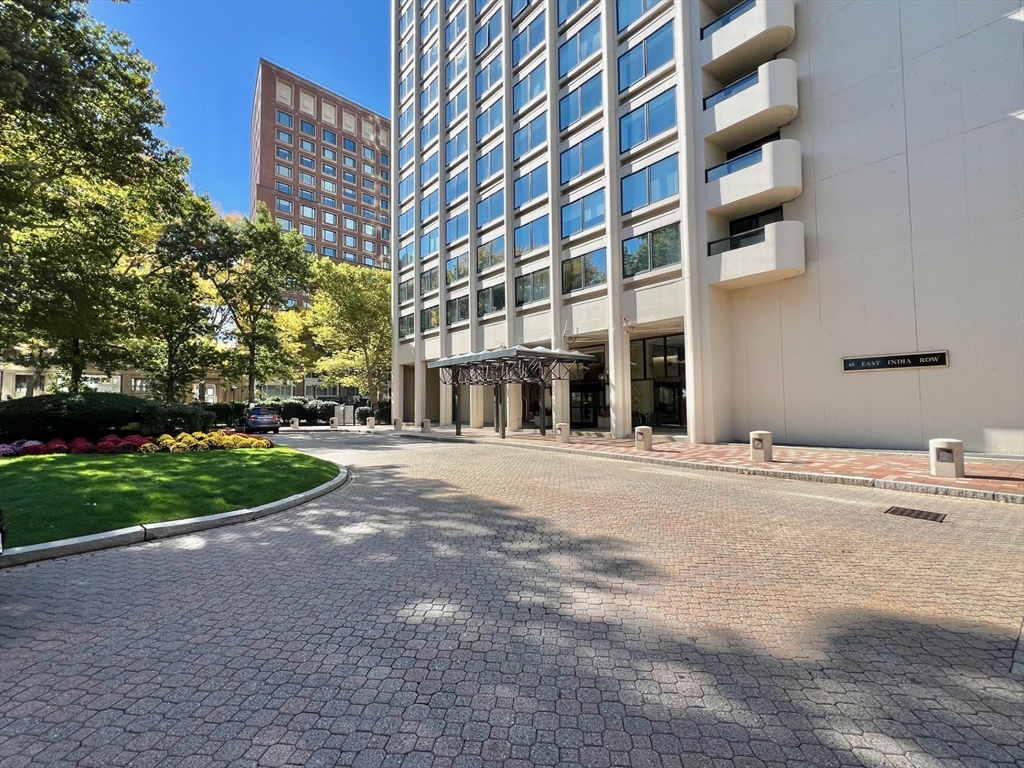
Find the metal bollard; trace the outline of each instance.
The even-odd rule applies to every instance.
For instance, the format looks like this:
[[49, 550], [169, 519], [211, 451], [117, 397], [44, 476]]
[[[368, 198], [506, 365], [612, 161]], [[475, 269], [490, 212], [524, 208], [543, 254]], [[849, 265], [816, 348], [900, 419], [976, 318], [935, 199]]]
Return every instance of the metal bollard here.
[[570, 431], [569, 424], [565, 423], [559, 423], [555, 425], [555, 442], [568, 444], [570, 441]]
[[929, 440], [930, 468], [930, 474], [935, 477], [954, 478], [960, 478], [965, 476], [965, 468], [963, 446], [962, 440], [941, 438]]
[[653, 442], [652, 433], [652, 428], [648, 426], [638, 426], [635, 431], [635, 449], [639, 451], [651, 451]]
[[768, 431], [751, 431], [750, 436], [751, 462], [772, 462], [772, 434]]

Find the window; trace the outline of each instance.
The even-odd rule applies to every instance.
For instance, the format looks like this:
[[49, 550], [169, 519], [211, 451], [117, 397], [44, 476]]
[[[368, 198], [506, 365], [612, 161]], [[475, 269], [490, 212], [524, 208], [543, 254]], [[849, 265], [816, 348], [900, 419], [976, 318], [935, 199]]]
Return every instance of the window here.
[[420, 203], [420, 215], [421, 219], [425, 219], [430, 216], [437, 213], [439, 208], [439, 195], [436, 189], [432, 192], [422, 197]]
[[630, 277], [640, 273], [681, 262], [681, 245], [679, 224], [673, 224], [651, 232], [624, 240], [622, 244], [623, 277]]
[[400, 101], [404, 101], [407, 96], [411, 93], [414, 87], [414, 74], [411, 70], [400, 82], [399, 89], [400, 97]]
[[376, 253], [376, 242], [371, 240], [367, 240], [363, 239], [363, 251], [370, 253]]
[[376, 205], [376, 198], [372, 195], [367, 193], [363, 193], [360, 198], [363, 205]]
[[499, 144], [488, 152], [482, 154], [477, 161], [477, 182], [482, 183], [502, 170], [504, 153], [503, 148], [503, 144]]
[[291, 168], [280, 164], [275, 164], [275, 170], [276, 174], [282, 176], [286, 178], [292, 178], [293, 173]]
[[581, 199], [561, 207], [561, 235], [563, 239], [585, 230], [603, 223], [605, 219], [604, 189], [600, 189], [585, 196]]
[[572, 69], [598, 51], [600, 43], [600, 18], [596, 17], [574, 36], [565, 42], [558, 50], [559, 77], [563, 77]]
[[548, 167], [546, 163], [517, 179], [514, 183], [514, 207], [519, 207], [547, 193], [548, 189]]
[[453, 121], [467, 110], [468, 104], [468, 93], [466, 88], [462, 88], [455, 96], [446, 103], [446, 126], [449, 126]]
[[463, 296], [453, 299], [449, 299], [446, 303], [446, 321], [449, 326], [469, 319], [469, 296]]
[[[376, 175], [376, 170], [374, 166], [364, 162], [361, 165], [362, 172], [367, 175], [371, 176]], [[384, 174], [381, 175], [384, 177]]]
[[411, 2], [402, 13], [399, 20], [399, 24], [400, 36], [403, 36], [413, 23], [414, 9], [414, 5]]
[[293, 116], [288, 113], [281, 110], [277, 110], [276, 115], [276, 119], [278, 123], [285, 126], [289, 128], [293, 127]]
[[415, 222], [415, 210], [411, 205], [407, 210], [403, 210], [400, 214], [398, 222], [398, 230], [400, 235], [404, 235], [413, 230]]
[[513, 151], [514, 159], [518, 159], [534, 148], [545, 143], [547, 128], [547, 113], [545, 112], [532, 120], [514, 133], [513, 138]]
[[603, 164], [603, 131], [599, 131], [563, 152], [560, 157], [561, 173], [561, 183], [564, 184], [594, 168]]
[[476, 77], [476, 98], [479, 99], [494, 85], [501, 82], [503, 73], [500, 54], [486, 64], [482, 66]]
[[617, 22], [617, 30], [621, 32], [630, 24], [639, 18], [658, 3], [661, 0], [616, 0]]
[[304, 243], [303, 250], [307, 253], [315, 253], [315, 246], [311, 243]]
[[300, 155], [299, 163], [302, 167], [315, 170], [316, 166], [316, 162], [313, 158], [302, 155]]
[[327, 211], [323, 211], [322, 214], [323, 223], [333, 226], [336, 226], [338, 222], [338, 215], [335, 213]]
[[586, 81], [559, 101], [559, 108], [560, 130], [564, 130], [571, 125], [602, 106], [601, 79], [602, 74], [598, 73]]
[[560, 26], [582, 6], [588, 0], [557, 0], [558, 14], [558, 25]]
[[478, 290], [477, 295], [477, 315], [480, 317], [505, 309], [505, 289], [504, 285], [496, 285]]
[[[373, 257], [366, 256], [363, 261], [365, 265], [373, 267], [376, 266], [376, 259]], [[387, 264], [382, 265], [386, 268]]]
[[400, 50], [400, 68], [404, 68], [406, 64], [410, 62], [414, 54], [414, 46], [415, 40], [411, 36], [405, 43]]
[[466, 29], [466, 9], [464, 6], [455, 16], [453, 20], [446, 25], [445, 34], [445, 42], [446, 48], [450, 48], [458, 38]]
[[623, 55], [619, 57], [618, 69], [619, 73], [619, 88], [621, 92], [671, 60], [674, 55], [671, 21], [660, 28]]
[[351, 213], [353, 214], [357, 212], [357, 208], [354, 204], [343, 202], [342, 205], [342, 210], [346, 213]]
[[493, 131], [501, 127], [502, 121], [502, 101], [500, 98], [489, 107], [478, 115], [476, 124], [478, 141], [482, 140]]
[[424, 39], [438, 26], [438, 6], [436, 3], [430, 10], [424, 14], [424, 17], [420, 24], [420, 38]]
[[446, 225], [446, 244], [450, 244], [459, 239], [468, 236], [469, 228], [469, 215], [467, 210], [447, 220]]
[[[384, 153], [380, 153], [380, 165], [387, 167], [389, 167], [389, 156]], [[383, 170], [381, 173], [382, 178], [385, 178], [385, 173]]]
[[300, 143], [300, 149], [307, 152], [314, 153], [314, 155], [316, 151], [316, 147], [315, 143], [306, 139], [300, 138], [299, 145]]
[[322, 249], [322, 254], [326, 257], [333, 258], [331, 259], [337, 258], [337, 248], [324, 246]]
[[346, 251], [343, 254], [345, 260], [353, 262], [357, 261], [357, 257], [355, 253]]
[[676, 126], [676, 110], [675, 87], [658, 96], [622, 117], [620, 121], [620, 151], [624, 152]]
[[421, 236], [420, 249], [421, 258], [425, 258], [437, 252], [439, 248], [438, 228], [435, 228]]
[[322, 229], [321, 232], [323, 240], [327, 242], [336, 243], [337, 241], [337, 232], [333, 230], [327, 229]]
[[278, 224], [279, 224], [283, 231], [291, 231], [293, 228], [293, 224], [290, 220], [278, 217], [276, 220]]
[[496, 11], [478, 30], [475, 37], [475, 55], [479, 56], [489, 45], [500, 37], [501, 29], [501, 15], [500, 11]]
[[451, 56], [445, 68], [445, 83], [446, 87], [451, 85], [458, 76], [467, 69], [468, 63], [468, 57], [467, 50], [464, 48]]
[[421, 295], [429, 293], [438, 289], [439, 283], [439, 271], [437, 267], [421, 272], [420, 279], [420, 291]]
[[288, 132], [281, 129], [276, 129], [276, 140], [289, 145], [293, 143], [293, 138], [292, 134]]
[[504, 263], [505, 259], [504, 246], [504, 236], [499, 236], [493, 240], [477, 247], [477, 273], [481, 272], [491, 267]]
[[304, 172], [300, 171], [299, 175], [299, 179], [300, 183], [312, 186], [315, 185], [315, 177], [311, 174]]
[[343, 218], [343, 222], [344, 228], [351, 231], [355, 231], [358, 229], [357, 222], [355, 218], [347, 216]]
[[414, 244], [411, 240], [410, 242], [400, 247], [398, 253], [399, 264], [401, 268], [411, 265], [413, 263], [415, 254], [415, 248]]
[[546, 64], [542, 62], [513, 86], [513, 113], [517, 112], [524, 106], [538, 96], [544, 93], [546, 89]]
[[542, 12], [521, 32], [513, 38], [512, 49], [513, 66], [517, 65], [533, 50], [543, 43], [545, 31], [545, 14]]
[[408, 128], [412, 127], [414, 120], [414, 108], [411, 103], [407, 108], [400, 113], [399, 120], [399, 130], [400, 134], [404, 133]]
[[370, 179], [362, 179], [361, 185], [364, 189], [371, 190], [371, 191], [375, 189], [375, 182]]
[[300, 227], [301, 233], [303, 236], [312, 238], [315, 237], [316, 231], [315, 227], [311, 225], [305, 224], [301, 224]]
[[326, 143], [337, 146], [337, 136], [335, 132], [326, 129], [322, 129], [322, 140]]
[[678, 193], [678, 155], [673, 155], [625, 177], [621, 180], [622, 199], [622, 213], [625, 214]]
[[438, 152], [434, 152], [421, 163], [420, 170], [420, 178], [421, 184], [425, 184], [437, 175], [439, 171], [438, 156]]
[[421, 90], [419, 103], [421, 112], [427, 110], [433, 103], [437, 101], [439, 93], [439, 87], [438, 78], [435, 77]]
[[363, 146], [362, 151], [362, 157], [367, 160], [376, 162], [376, 152], [371, 148]]
[[275, 181], [275, 187], [276, 191], [289, 195], [293, 193], [293, 186], [287, 183], [279, 181]]
[[446, 182], [445, 193], [446, 204], [450, 204], [462, 196], [468, 193], [468, 170], [463, 170]]
[[399, 183], [399, 199], [403, 200], [413, 194], [415, 190], [414, 181], [414, 176], [410, 173]]
[[342, 162], [345, 167], [353, 168], [353, 169], [357, 168], [357, 164], [355, 159], [347, 155], [342, 155]]
[[321, 163], [321, 172], [326, 175], [333, 176], [337, 176], [337, 170], [335, 166], [327, 163]]
[[376, 225], [369, 223], [364, 222], [362, 227], [363, 235], [373, 237], [375, 237], [377, 233]]
[[439, 309], [437, 305], [432, 307], [422, 309], [420, 315], [420, 327], [421, 332], [431, 330], [437, 328], [439, 324]]
[[403, 166], [413, 158], [415, 150], [413, 138], [411, 138], [400, 147], [399, 154], [400, 165]]
[[300, 216], [304, 218], [312, 219], [316, 219], [316, 210], [312, 206], [300, 205]]
[[315, 193], [310, 190], [300, 188], [298, 191], [298, 195], [301, 199], [311, 201], [315, 201], [316, 197]]
[[343, 243], [346, 248], [356, 248], [358, 245], [358, 238], [353, 235], [347, 235], [347, 234], [343, 236]]
[[357, 177], [355, 173], [347, 171], [344, 171], [342, 175], [343, 181], [350, 184], [356, 184]]
[[283, 212], [288, 213], [293, 213], [293, 205], [292, 201], [286, 199], [280, 198], [276, 198], [276, 209]]
[[464, 129], [446, 142], [445, 149], [446, 164], [450, 164], [460, 157], [468, 152], [468, 131]]
[[337, 185], [335, 182], [324, 179], [322, 179], [321, 184], [323, 191], [334, 193], [337, 191]]
[[437, 116], [435, 115], [428, 120], [420, 130], [420, 146], [426, 146], [431, 140], [437, 136]]
[[398, 290], [398, 297], [400, 304], [414, 299], [414, 279], [409, 279], [399, 283]]
[[504, 190], [499, 190], [477, 203], [477, 226], [483, 226], [494, 220], [500, 218], [504, 213]]
[[514, 230], [514, 246], [516, 258], [533, 250], [544, 247], [549, 246], [549, 215], [545, 215], [535, 220], [524, 224]]
[[532, 0], [512, 0], [510, 13], [513, 20], [529, 6]]
[[293, 154], [291, 150], [286, 149], [282, 147], [275, 147], [275, 153], [277, 158], [290, 162], [293, 160]]
[[606, 258], [606, 252], [603, 248], [590, 253], [564, 260], [562, 264], [562, 293], [566, 294], [578, 289], [606, 283], [607, 279]]
[[324, 147], [322, 149], [322, 155], [324, 159], [329, 160], [333, 162], [337, 160], [337, 151]]
[[346, 152], [357, 153], [357, 145], [355, 141], [349, 138], [343, 138], [342, 143], [343, 148]]
[[550, 298], [550, 281], [548, 267], [516, 278], [515, 283], [515, 306], [519, 307], [532, 302]]
[[[321, 197], [321, 203], [328, 206], [333, 207], [337, 207], [337, 202], [335, 198], [323, 195]], [[313, 199], [312, 197], [309, 199]]]
[[468, 267], [469, 255], [467, 253], [450, 259], [446, 263], [446, 285], [450, 286], [458, 281], [468, 277], [469, 271]]
[[303, 134], [312, 136], [316, 136], [316, 130], [315, 125], [311, 122], [304, 120], [300, 120], [300, 130]]
[[401, 338], [407, 337], [413, 335], [414, 331], [414, 314], [407, 314], [409, 315], [400, 316], [398, 326], [398, 336]]
[[782, 206], [729, 221], [729, 236], [708, 243], [708, 257], [728, 251], [765, 241], [765, 227], [769, 224], [784, 220]]
[[420, 76], [425, 78], [429, 71], [436, 63], [438, 59], [438, 44], [436, 40], [428, 46], [426, 50], [420, 58]]

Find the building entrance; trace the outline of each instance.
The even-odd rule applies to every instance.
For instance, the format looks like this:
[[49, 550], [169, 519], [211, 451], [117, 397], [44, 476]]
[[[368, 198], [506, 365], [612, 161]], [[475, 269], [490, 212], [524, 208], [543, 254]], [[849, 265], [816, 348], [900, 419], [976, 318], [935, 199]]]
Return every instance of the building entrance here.
[[630, 341], [631, 379], [633, 426], [673, 427], [686, 430], [685, 356], [683, 334]]

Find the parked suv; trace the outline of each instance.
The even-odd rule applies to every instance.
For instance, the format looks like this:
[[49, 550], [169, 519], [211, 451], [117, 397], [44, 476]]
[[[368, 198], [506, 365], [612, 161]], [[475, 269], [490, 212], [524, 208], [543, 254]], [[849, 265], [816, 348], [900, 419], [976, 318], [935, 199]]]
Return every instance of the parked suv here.
[[249, 409], [245, 417], [244, 426], [244, 431], [248, 433], [263, 432], [271, 432], [278, 433], [280, 429], [281, 418], [277, 413], [270, 409], [265, 407], [254, 407]]

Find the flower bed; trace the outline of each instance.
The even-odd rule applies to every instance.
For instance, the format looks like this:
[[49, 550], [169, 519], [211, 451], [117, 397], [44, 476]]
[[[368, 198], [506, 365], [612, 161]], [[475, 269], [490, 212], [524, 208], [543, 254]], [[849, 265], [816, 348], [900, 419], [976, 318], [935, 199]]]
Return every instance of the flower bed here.
[[67, 443], [57, 438], [45, 443], [32, 440], [19, 440], [9, 444], [0, 444], [0, 458], [57, 454], [91, 454], [138, 453], [149, 454], [161, 452], [182, 453], [215, 450], [256, 449], [272, 448], [274, 444], [267, 438], [228, 431], [182, 433], [176, 435], [164, 434], [155, 439], [136, 435], [121, 438], [112, 434], [94, 443], [84, 438], [77, 438]]

